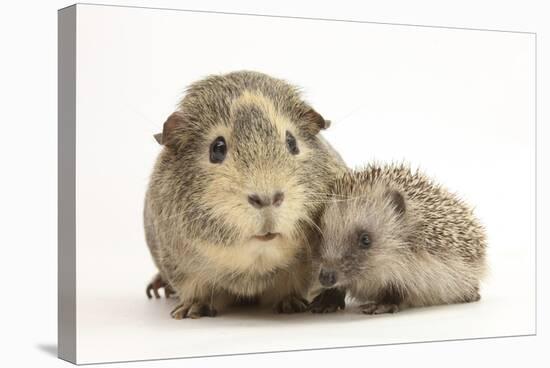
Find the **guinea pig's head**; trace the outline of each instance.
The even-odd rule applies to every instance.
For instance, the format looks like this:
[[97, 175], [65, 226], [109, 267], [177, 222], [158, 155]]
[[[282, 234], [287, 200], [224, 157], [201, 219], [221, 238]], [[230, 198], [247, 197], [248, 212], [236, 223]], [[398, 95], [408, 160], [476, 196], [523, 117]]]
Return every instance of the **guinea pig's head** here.
[[160, 162], [161, 168], [168, 173], [173, 204], [181, 216], [183, 230], [195, 238], [223, 246], [229, 246], [249, 240], [267, 242], [278, 237], [297, 240], [310, 228], [334, 173], [334, 162], [324, 144], [317, 137], [318, 132], [327, 126], [327, 122], [317, 112], [301, 99], [297, 89], [283, 81], [256, 72], [236, 72], [225, 75], [209, 77], [190, 86], [178, 109], [164, 124], [162, 143], [165, 147]]
[[363, 172], [350, 172], [339, 178], [334, 182], [332, 197], [326, 207], [320, 222], [323, 236], [320, 249], [318, 280], [323, 287], [347, 287], [362, 279], [370, 272], [379, 273], [381, 266], [395, 258], [395, 252], [402, 248], [408, 238], [409, 228], [407, 217], [407, 204], [404, 195], [399, 191], [392, 188], [382, 181], [371, 181], [366, 178]]

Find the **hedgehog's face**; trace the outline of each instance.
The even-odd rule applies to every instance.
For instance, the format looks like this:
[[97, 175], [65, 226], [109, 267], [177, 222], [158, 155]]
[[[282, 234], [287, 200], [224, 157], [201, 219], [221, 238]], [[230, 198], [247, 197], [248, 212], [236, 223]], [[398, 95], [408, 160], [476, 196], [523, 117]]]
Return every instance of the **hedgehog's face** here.
[[320, 203], [318, 196], [327, 190], [330, 173], [327, 165], [328, 155], [315, 135], [320, 128], [311, 130], [303, 129], [302, 124], [320, 124], [316, 122], [298, 121], [310, 118], [288, 114], [278, 108], [267, 98], [257, 93], [245, 92], [231, 104], [225, 117], [206, 127], [199, 124], [188, 126], [184, 141], [178, 148], [175, 173], [180, 181], [181, 201], [188, 231], [195, 237], [216, 245], [252, 244], [266, 247], [272, 244], [279, 244], [281, 239], [291, 240], [293, 244], [305, 235], [305, 229], [312, 222], [311, 218]]
[[363, 185], [359, 190], [355, 190], [343, 196], [335, 194], [326, 209], [321, 222], [323, 237], [320, 253], [319, 281], [323, 287], [348, 287], [364, 278], [371, 272], [377, 272], [387, 261], [391, 261], [393, 252], [401, 247], [406, 236], [405, 213], [405, 200], [399, 192], [390, 189], [385, 185], [380, 183], [373, 185]]

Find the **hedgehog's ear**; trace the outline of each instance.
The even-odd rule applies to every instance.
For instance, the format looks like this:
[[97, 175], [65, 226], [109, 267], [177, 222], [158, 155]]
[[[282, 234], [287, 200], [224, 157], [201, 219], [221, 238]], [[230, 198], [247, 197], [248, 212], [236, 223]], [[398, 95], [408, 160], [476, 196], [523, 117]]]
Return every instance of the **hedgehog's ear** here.
[[312, 108], [308, 108], [302, 115], [301, 118], [306, 122], [305, 127], [307, 131], [313, 135], [316, 135], [322, 129], [327, 129], [331, 124], [330, 120], [326, 120], [316, 111]]
[[406, 202], [404, 197], [402, 193], [396, 190], [391, 190], [386, 193], [386, 194], [393, 206], [397, 214], [401, 216], [405, 214], [406, 210]]
[[173, 112], [168, 118], [163, 125], [163, 132], [154, 135], [155, 140], [160, 144], [166, 146], [173, 145], [175, 141], [174, 136], [175, 131], [177, 131], [179, 127], [181, 127], [183, 123], [183, 117], [177, 112]]

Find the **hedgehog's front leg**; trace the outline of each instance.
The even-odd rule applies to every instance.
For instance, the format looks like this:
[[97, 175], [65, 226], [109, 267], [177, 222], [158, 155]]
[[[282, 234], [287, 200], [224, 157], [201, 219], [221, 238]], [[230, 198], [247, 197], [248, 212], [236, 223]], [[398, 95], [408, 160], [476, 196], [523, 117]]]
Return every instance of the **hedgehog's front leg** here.
[[384, 288], [379, 291], [376, 297], [374, 302], [367, 303], [360, 306], [362, 313], [367, 314], [372, 314], [395, 313], [400, 310], [400, 306], [403, 302], [405, 298], [404, 292], [402, 288], [398, 288], [396, 285], [390, 284]]
[[376, 314], [391, 313], [395, 313], [399, 311], [399, 305], [391, 303], [386, 303], [370, 302], [360, 306], [361, 312], [365, 314]]
[[313, 313], [332, 313], [337, 311], [340, 309], [345, 310], [345, 299], [346, 291], [342, 289], [334, 288], [329, 289], [324, 289], [320, 294], [315, 297], [309, 307], [310, 311]]

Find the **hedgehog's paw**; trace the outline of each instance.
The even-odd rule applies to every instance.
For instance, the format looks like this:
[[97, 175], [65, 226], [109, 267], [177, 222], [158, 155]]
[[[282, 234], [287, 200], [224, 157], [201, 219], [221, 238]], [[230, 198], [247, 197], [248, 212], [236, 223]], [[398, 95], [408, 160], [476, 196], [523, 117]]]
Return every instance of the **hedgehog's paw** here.
[[164, 281], [159, 273], [157, 273], [151, 282], [147, 285], [146, 290], [146, 295], [150, 300], [154, 294], [154, 298], [160, 298], [159, 289], [164, 288], [164, 293], [167, 299], [168, 298], [175, 293], [168, 283]]
[[217, 313], [216, 309], [212, 306], [204, 303], [192, 302], [185, 302], [178, 305], [171, 313], [172, 318], [176, 319], [180, 319], [189, 318], [196, 319], [202, 317], [215, 317]]
[[337, 289], [325, 289], [317, 296], [313, 300], [309, 307], [310, 311], [313, 313], [332, 313], [337, 311], [340, 309], [345, 309], [345, 291]]
[[361, 305], [360, 308], [362, 312], [362, 313], [372, 315], [372, 314], [395, 313], [399, 311], [399, 306], [396, 304], [377, 303], [373, 302], [369, 302], [369, 303]]
[[296, 295], [289, 295], [274, 305], [274, 312], [287, 314], [305, 312], [308, 308], [308, 303], [305, 299], [300, 296]]

